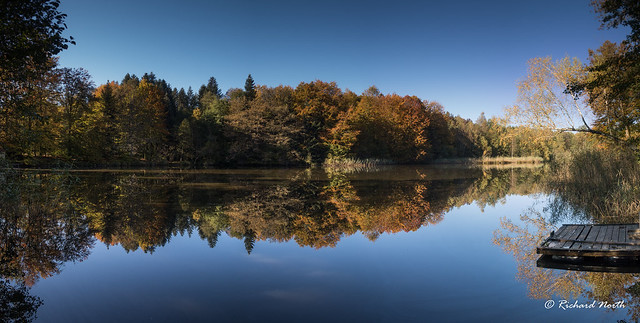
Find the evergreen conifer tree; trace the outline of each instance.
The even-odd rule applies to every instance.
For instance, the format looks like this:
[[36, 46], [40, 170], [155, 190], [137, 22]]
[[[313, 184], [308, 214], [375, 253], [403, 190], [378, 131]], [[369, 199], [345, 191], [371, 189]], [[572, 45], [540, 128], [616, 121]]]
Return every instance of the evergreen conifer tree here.
[[222, 93], [220, 89], [219, 88], [217, 81], [215, 78], [216, 77], [211, 77], [208, 82], [206, 88], [206, 90], [210, 92], [215, 95], [218, 99], [222, 97]]
[[245, 95], [248, 101], [250, 101], [254, 99], [256, 95], [255, 87], [255, 83], [250, 73], [246, 79], [245, 86]]

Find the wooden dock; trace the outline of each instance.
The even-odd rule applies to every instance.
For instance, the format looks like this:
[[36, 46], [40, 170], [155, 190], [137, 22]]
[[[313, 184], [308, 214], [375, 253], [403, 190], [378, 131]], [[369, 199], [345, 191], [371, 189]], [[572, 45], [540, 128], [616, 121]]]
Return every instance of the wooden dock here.
[[636, 239], [632, 234], [640, 226], [637, 224], [614, 224], [564, 225], [546, 239], [537, 249], [538, 254], [553, 256], [578, 257], [636, 257], [640, 256], [640, 239]]

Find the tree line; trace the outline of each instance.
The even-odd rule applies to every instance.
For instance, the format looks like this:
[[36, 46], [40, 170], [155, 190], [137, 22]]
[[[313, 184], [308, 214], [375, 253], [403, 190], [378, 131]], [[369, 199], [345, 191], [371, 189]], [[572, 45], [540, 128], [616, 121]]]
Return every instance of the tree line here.
[[223, 93], [213, 77], [197, 91], [172, 88], [169, 83], [148, 72], [141, 77], [128, 74], [120, 81], [94, 86], [86, 69], [59, 67], [55, 56], [75, 42], [63, 36], [65, 15], [58, 11], [59, 0], [7, 1], [0, 20], [0, 117], [0, 155], [27, 164], [48, 161], [87, 165], [155, 165], [171, 163], [222, 166], [257, 165], [308, 165], [334, 160], [375, 159], [401, 163], [424, 163], [440, 158], [518, 156], [540, 156], [550, 159], [568, 149], [579, 139], [569, 133], [586, 133], [608, 144], [637, 151], [640, 141], [639, 84], [637, 76], [640, 68], [640, 11], [635, 1], [597, 0], [593, 5], [604, 27], [629, 26], [631, 31], [626, 40], [618, 44], [606, 42], [597, 50], [591, 51], [588, 65], [570, 58], [553, 61], [550, 57], [530, 60], [528, 77], [519, 83], [519, 99], [505, 119], [480, 117], [476, 122], [451, 115], [438, 103], [411, 96], [383, 94], [373, 86], [360, 94], [339, 88], [335, 82], [302, 82], [297, 87], [256, 85], [250, 74], [243, 89], [236, 87]]
[[18, 103], [11, 97], [2, 111], [0, 145], [10, 159], [22, 160], [47, 159], [62, 160], [83, 165], [121, 165], [144, 164], [159, 165], [174, 162], [195, 165], [231, 166], [240, 165], [305, 165], [346, 158], [387, 160], [399, 163], [423, 163], [439, 158], [550, 155], [556, 142], [548, 140], [530, 140], [538, 136], [521, 127], [510, 127], [498, 118], [486, 119], [483, 115], [475, 122], [447, 113], [440, 104], [415, 97], [381, 93], [373, 86], [360, 95], [339, 88], [335, 82], [314, 81], [301, 83], [296, 87], [284, 86], [270, 87], [256, 84], [250, 74], [243, 89], [233, 88], [223, 94], [213, 76], [196, 91], [174, 88], [151, 72], [140, 77], [128, 74], [119, 82], [110, 82], [94, 87], [87, 70], [53, 67], [45, 73], [36, 88], [26, 89]]
[[87, 71], [81, 68], [59, 67], [56, 56], [74, 42], [72, 37], [64, 38], [66, 15], [58, 11], [59, 0], [11, 1], [1, 13], [0, 33], [4, 39], [0, 44], [0, 154], [24, 164], [60, 162], [82, 165], [155, 165], [175, 162], [193, 165], [233, 166], [238, 165], [310, 165], [328, 160], [361, 159], [379, 159], [399, 163], [421, 163], [440, 158], [538, 155], [550, 157], [551, 146], [559, 144], [546, 140], [531, 140], [531, 133], [516, 127], [509, 127], [497, 118], [485, 119], [483, 115], [476, 123], [447, 113], [440, 104], [413, 96], [383, 94], [373, 86], [360, 94], [339, 88], [335, 82], [304, 82], [295, 87], [256, 85], [250, 74], [243, 88], [233, 88], [223, 93], [213, 76], [196, 91], [172, 88], [169, 83], [149, 73], [140, 76], [128, 74], [119, 82], [107, 82], [96, 87]]

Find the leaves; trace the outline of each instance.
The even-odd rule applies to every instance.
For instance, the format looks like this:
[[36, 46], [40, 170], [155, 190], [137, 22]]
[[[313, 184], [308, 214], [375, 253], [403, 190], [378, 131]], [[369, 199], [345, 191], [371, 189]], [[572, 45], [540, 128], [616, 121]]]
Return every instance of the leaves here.
[[528, 75], [524, 80], [518, 83], [518, 104], [507, 111], [509, 117], [518, 124], [557, 131], [573, 131], [588, 130], [593, 119], [593, 115], [586, 105], [583, 97], [575, 97], [565, 91], [568, 85], [582, 81], [586, 75], [586, 70], [580, 61], [576, 58], [567, 57], [554, 61], [549, 57], [531, 59], [528, 63]]

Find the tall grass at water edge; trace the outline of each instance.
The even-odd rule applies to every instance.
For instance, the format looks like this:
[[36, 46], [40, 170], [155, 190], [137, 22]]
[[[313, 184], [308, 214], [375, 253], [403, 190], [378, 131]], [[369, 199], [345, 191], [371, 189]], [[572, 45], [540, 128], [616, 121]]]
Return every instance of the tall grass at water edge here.
[[639, 221], [640, 211], [640, 165], [637, 157], [630, 152], [586, 147], [557, 159], [552, 166], [554, 175], [549, 181], [550, 189], [573, 207], [578, 209], [591, 217], [598, 222], [605, 223], [631, 223]]

